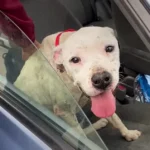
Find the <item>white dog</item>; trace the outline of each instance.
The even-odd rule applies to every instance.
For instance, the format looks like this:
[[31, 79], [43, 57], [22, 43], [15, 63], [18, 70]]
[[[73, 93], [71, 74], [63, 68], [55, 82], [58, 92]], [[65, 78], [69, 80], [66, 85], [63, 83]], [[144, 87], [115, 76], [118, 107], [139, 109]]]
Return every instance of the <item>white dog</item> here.
[[[66, 84], [81, 107], [86, 103], [88, 99], [85, 95], [83, 97], [81, 90], [77, 87], [80, 87], [85, 94], [90, 98], [92, 103], [91, 110], [97, 117], [104, 118], [93, 124], [95, 129], [99, 129], [104, 126], [110, 121], [115, 127], [119, 129], [122, 135], [129, 141], [137, 139], [142, 134], [136, 130], [128, 130], [115, 113], [116, 108], [115, 99], [113, 95], [113, 92], [119, 80], [119, 69], [120, 65], [119, 60], [119, 52], [118, 43], [115, 37], [112, 29], [105, 27], [106, 28], [96, 27], [86, 27], [74, 32], [68, 32], [58, 33], [49, 36], [44, 39], [42, 43], [41, 50], [44, 55]], [[63, 83], [61, 86], [58, 78], [55, 73], [42, 56], [39, 52], [35, 52], [26, 62], [16, 82], [15, 81], [15, 86], [27, 94], [36, 101], [52, 110], [63, 119], [72, 126], [80, 128], [78, 122], [76, 118], [76, 109], [72, 101], [70, 102], [71, 97], [66, 94]], [[90, 132], [90, 126], [84, 130], [86, 134]], [[57, 39], [57, 44], [55, 44]]]

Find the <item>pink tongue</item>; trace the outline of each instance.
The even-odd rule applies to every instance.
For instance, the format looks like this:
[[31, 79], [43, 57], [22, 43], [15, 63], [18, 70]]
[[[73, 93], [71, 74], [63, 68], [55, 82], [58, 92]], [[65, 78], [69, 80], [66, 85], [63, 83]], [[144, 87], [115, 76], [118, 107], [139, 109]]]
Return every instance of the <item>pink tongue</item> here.
[[92, 104], [91, 111], [98, 117], [102, 118], [106, 118], [112, 116], [116, 110], [116, 106], [115, 99], [113, 95], [111, 90], [107, 91], [97, 96], [93, 97], [91, 97]]

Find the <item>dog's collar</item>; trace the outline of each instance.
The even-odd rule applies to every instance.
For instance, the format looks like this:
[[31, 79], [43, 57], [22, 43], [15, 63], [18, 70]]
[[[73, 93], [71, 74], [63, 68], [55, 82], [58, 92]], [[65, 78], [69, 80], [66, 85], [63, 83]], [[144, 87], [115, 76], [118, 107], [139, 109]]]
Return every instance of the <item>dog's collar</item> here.
[[55, 45], [56, 46], [58, 46], [60, 43], [60, 36], [65, 32], [74, 32], [76, 30], [72, 29], [67, 29], [69, 30], [66, 30], [60, 33], [56, 36]]

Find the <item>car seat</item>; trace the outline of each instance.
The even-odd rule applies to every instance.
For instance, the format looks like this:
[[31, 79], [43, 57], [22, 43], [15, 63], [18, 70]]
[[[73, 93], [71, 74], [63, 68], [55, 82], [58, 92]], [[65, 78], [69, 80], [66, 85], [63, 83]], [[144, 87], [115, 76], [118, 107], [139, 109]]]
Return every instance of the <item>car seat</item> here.
[[[117, 37], [119, 41], [121, 53], [121, 63], [128, 68], [138, 73], [145, 74], [150, 74], [149, 66], [150, 62], [150, 53], [149, 51], [142, 41], [133, 28], [122, 13], [115, 3], [112, 3], [113, 9], [113, 16], [115, 24], [115, 28], [117, 32]], [[126, 59], [127, 58], [129, 59]]]
[[[110, 150], [134, 150], [138, 149], [149, 150], [150, 144], [149, 140], [150, 138], [150, 119], [149, 115], [150, 105], [143, 104], [139, 103], [135, 104], [121, 105], [117, 105], [117, 111], [122, 120], [125, 124], [125, 125], [131, 129], [138, 129], [144, 131], [143, 134], [137, 141], [133, 142], [127, 142], [123, 139], [120, 136], [120, 135], [117, 130], [109, 126], [99, 131], [98, 132]], [[33, 20], [35, 24], [36, 30], [37, 40], [41, 41], [44, 37], [55, 32], [56, 32], [70, 28], [74, 28], [77, 29], [81, 27], [82, 25], [78, 19], [67, 9], [65, 7], [63, 4], [56, 0], [20, 0], [22, 1], [24, 5], [26, 10]], [[98, 118], [94, 117], [90, 110], [90, 104], [83, 109], [91, 121]], [[76, 3], [73, 4], [76, 5]]]
[[67, 9], [75, 16], [82, 25], [83, 26], [106, 26], [112, 27], [114, 26], [112, 20], [111, 9], [111, 5], [110, 0], [75, 0], [59, 0], [66, 8]]
[[40, 42], [47, 36], [54, 33], [65, 30], [69, 28], [75, 29], [79, 29], [82, 25], [81, 24], [65, 7], [57, 0], [43, 0], [45, 1], [39, 0], [21, 0], [29, 16], [33, 19], [35, 26], [35, 31], [37, 40]]

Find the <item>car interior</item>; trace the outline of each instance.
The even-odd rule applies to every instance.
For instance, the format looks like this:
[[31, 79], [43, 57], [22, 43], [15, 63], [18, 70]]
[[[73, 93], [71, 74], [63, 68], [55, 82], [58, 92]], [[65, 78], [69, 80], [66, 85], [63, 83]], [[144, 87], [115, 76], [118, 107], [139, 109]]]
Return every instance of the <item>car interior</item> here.
[[[113, 28], [119, 43], [120, 51], [120, 59], [121, 63], [120, 72], [120, 81], [115, 93], [117, 104], [117, 113], [122, 120], [129, 129], [135, 128], [142, 131], [142, 136], [137, 140], [133, 142], [128, 142], [123, 139], [120, 135], [117, 129], [115, 129], [110, 126], [104, 128], [97, 131], [103, 141], [109, 150], [134, 150], [138, 149], [143, 150], [149, 150], [150, 144], [150, 119], [149, 115], [150, 105], [147, 103], [142, 103], [135, 100], [135, 93], [134, 88], [135, 80], [138, 74], [145, 74], [150, 75], [149, 65], [150, 63], [150, 26], [147, 25], [150, 24], [150, 9], [150, 3], [145, 0], [99, 0], [31, 0], [21, 0], [28, 14], [34, 22], [35, 26], [37, 40], [41, 42], [44, 37], [51, 34], [68, 29], [73, 29], [77, 30], [82, 27], [89, 26], [96, 26], [105, 27], [105, 26]], [[6, 68], [7, 70], [7, 78], [12, 84], [16, 79], [24, 63], [21, 59], [21, 54], [19, 50], [8, 50], [10, 51], [3, 56], [5, 64], [11, 64], [11, 66]], [[90, 110], [90, 102], [82, 109], [88, 118], [92, 122], [99, 120], [92, 113]], [[13, 74], [10, 75], [11, 68], [14, 68]], [[123, 86], [125, 90], [122, 90], [119, 85]], [[138, 10], [142, 10], [139, 14]], [[11, 61], [15, 58], [15, 62]]]
[[[75, 131], [74, 126], [71, 125], [54, 113], [54, 111], [50, 109], [48, 105], [42, 105], [29, 96], [23, 91], [12, 84], [15, 80], [21, 69], [24, 64], [21, 58], [20, 53], [23, 48], [17, 45], [11, 40], [6, 36], [4, 32], [1, 32], [0, 58], [0, 106], [0, 134], [1, 132], [0, 140], [1, 148], [4, 150], [8, 150], [12, 149], [19, 150], [31, 150], [35, 149], [40, 150], [67, 150], [83, 149], [86, 150], [92, 149], [99, 150], [107, 150], [106, 146], [89, 121], [83, 111], [80, 107], [76, 102], [76, 100], [55, 71], [48, 61], [41, 52], [42, 49], [36, 49], [39, 56], [42, 57], [42, 60], [45, 60], [45, 64], [50, 72], [49, 76], [55, 81], [57, 88], [59, 88], [58, 93], [55, 93], [54, 98], [50, 92], [49, 99], [56, 100], [57, 95], [61, 93], [60, 100], [64, 96], [69, 98], [69, 102], [72, 104], [73, 108], [77, 108], [77, 115], [79, 119], [79, 123], [81, 127], [81, 131], [86, 127], [90, 127], [90, 133], [87, 135], [82, 135]], [[14, 27], [20, 35], [24, 33], [12, 22], [12, 20], [8, 19], [9, 24], [14, 25]], [[34, 46], [28, 37], [23, 37], [30, 42], [30, 46]], [[50, 85], [49, 89], [54, 88], [54, 83], [52, 86]], [[1, 17], [6, 17], [3, 13]], [[13, 65], [13, 64], [15, 64], [16, 70]], [[7, 71], [9, 67], [9, 72]], [[32, 68], [35, 69], [35, 67]]]

